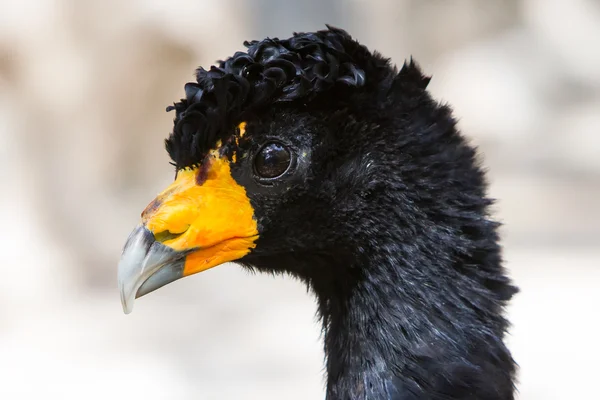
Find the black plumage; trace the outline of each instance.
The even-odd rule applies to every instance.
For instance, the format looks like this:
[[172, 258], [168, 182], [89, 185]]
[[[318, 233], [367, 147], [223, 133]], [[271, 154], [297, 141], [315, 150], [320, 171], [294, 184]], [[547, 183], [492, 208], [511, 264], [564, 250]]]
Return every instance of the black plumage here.
[[[503, 269], [496, 222], [490, 219], [485, 177], [475, 151], [458, 131], [449, 106], [436, 103], [425, 90], [429, 81], [411, 60], [398, 71], [385, 57], [367, 50], [342, 30], [331, 28], [315, 33], [296, 34], [289, 40], [269, 39], [247, 43], [248, 53], [238, 53], [208, 70], [197, 70], [197, 83], [186, 84], [186, 98], [175, 104], [175, 127], [166, 147], [177, 169], [202, 164], [211, 148], [222, 142], [221, 152], [230, 156], [232, 176], [244, 187], [255, 211], [260, 236], [253, 251], [239, 261], [249, 268], [272, 273], [289, 273], [306, 282], [316, 296], [324, 331], [328, 400], [367, 399], [490, 399], [513, 399], [516, 366], [503, 340], [508, 325], [503, 307], [516, 291]], [[292, 151], [291, 167], [278, 179], [264, 179], [257, 175], [253, 161], [255, 156], [266, 142], [277, 141]], [[236, 125], [247, 121], [246, 134], [236, 141]]]
[[[206, 71], [200, 67], [196, 72], [197, 81], [185, 84], [185, 98], [166, 109], [176, 111], [174, 132], [166, 142], [168, 152], [178, 168], [199, 164], [208, 150], [214, 146], [215, 142], [231, 134], [230, 129], [236, 121], [242, 121], [247, 113], [260, 111], [261, 107], [277, 103], [298, 101], [309, 102], [322, 93], [334, 88], [359, 88], [365, 86], [365, 71], [353, 62], [354, 58], [368, 61], [370, 57], [367, 50], [352, 40], [346, 32], [333, 28], [327, 31], [297, 34], [288, 40], [268, 39], [243, 43], [248, 47], [247, 53], [240, 52]], [[375, 71], [370, 71], [374, 79]]]

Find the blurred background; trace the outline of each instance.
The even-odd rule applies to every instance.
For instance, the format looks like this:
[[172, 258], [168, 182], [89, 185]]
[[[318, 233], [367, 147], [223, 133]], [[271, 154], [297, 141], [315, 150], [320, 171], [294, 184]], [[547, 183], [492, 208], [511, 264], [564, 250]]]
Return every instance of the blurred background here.
[[600, 310], [600, 0], [249, 0], [245, 1], [157, 0], [0, 0], [0, 252], [0, 399], [25, 399], [60, 395], [62, 399], [323, 399], [324, 386], [320, 329], [314, 318], [315, 304], [300, 283], [287, 279], [248, 275], [232, 263], [172, 284], [137, 302], [134, 314], [124, 316], [116, 286], [116, 269], [123, 243], [147, 203], [174, 178], [162, 143], [172, 125], [172, 115], [164, 113], [165, 106], [180, 98], [197, 65], [206, 66], [241, 49], [243, 40], [290, 36], [292, 32], [323, 29], [325, 22], [347, 29], [354, 37], [400, 64], [412, 55], [433, 78], [429, 88], [435, 97], [453, 106], [463, 132], [478, 146], [486, 159], [497, 218], [505, 224], [502, 230], [506, 263], [521, 291], [509, 309], [513, 326], [508, 342], [520, 367], [520, 399], [588, 399], [597, 394]]

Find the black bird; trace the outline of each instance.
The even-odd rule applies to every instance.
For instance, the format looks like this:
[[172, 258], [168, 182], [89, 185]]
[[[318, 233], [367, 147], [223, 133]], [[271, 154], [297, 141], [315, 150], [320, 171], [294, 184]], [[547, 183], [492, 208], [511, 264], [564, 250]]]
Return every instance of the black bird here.
[[389, 60], [354, 41], [345, 31], [328, 26], [328, 30], [294, 34], [292, 38], [245, 42], [247, 52], [239, 52], [207, 70], [197, 69], [197, 82], [185, 84], [185, 98], [166, 109], [175, 113], [173, 130], [165, 144], [177, 172], [175, 181], [143, 210], [141, 223], [128, 238], [119, 267], [119, 285], [125, 311], [130, 313], [134, 299], [175, 280], [230, 261], [261, 272], [287, 273], [302, 280], [315, 294], [324, 333], [328, 400], [421, 399], [513, 399], [516, 366], [503, 340], [508, 325], [504, 308], [516, 291], [503, 267], [496, 222], [490, 218], [485, 176], [475, 150], [458, 131], [450, 108], [433, 100], [426, 90], [429, 81], [411, 59], [399, 71]]

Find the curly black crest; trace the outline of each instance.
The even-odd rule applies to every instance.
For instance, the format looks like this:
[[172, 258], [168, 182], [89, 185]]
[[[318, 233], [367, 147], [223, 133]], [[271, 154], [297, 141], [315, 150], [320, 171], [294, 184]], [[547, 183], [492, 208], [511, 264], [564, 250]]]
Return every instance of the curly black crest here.
[[196, 73], [197, 82], [185, 84], [185, 98], [166, 109], [176, 111], [173, 132], [166, 141], [167, 151], [178, 169], [200, 164], [209, 150], [220, 140], [227, 138], [235, 125], [243, 120], [244, 114], [275, 103], [301, 101], [306, 104], [321, 94], [337, 89], [360, 89], [369, 86], [367, 80], [372, 80], [374, 85], [379, 80], [383, 63], [389, 71], [388, 60], [373, 55], [343, 30], [327, 26], [329, 29], [311, 33], [295, 33], [291, 39], [281, 40], [276, 38], [259, 41], [244, 42], [248, 53], [237, 52], [225, 61], [219, 61], [218, 66], [211, 66], [209, 72], [200, 67]]

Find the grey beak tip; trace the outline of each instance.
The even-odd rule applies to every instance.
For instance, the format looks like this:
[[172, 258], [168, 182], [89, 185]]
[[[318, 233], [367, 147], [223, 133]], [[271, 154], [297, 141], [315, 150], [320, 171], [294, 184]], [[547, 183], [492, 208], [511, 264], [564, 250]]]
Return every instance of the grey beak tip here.
[[128, 314], [132, 312], [134, 300], [182, 277], [185, 260], [178, 252], [154, 240], [154, 235], [142, 225], [138, 225], [130, 235], [124, 247], [118, 270], [118, 282], [124, 313]]

